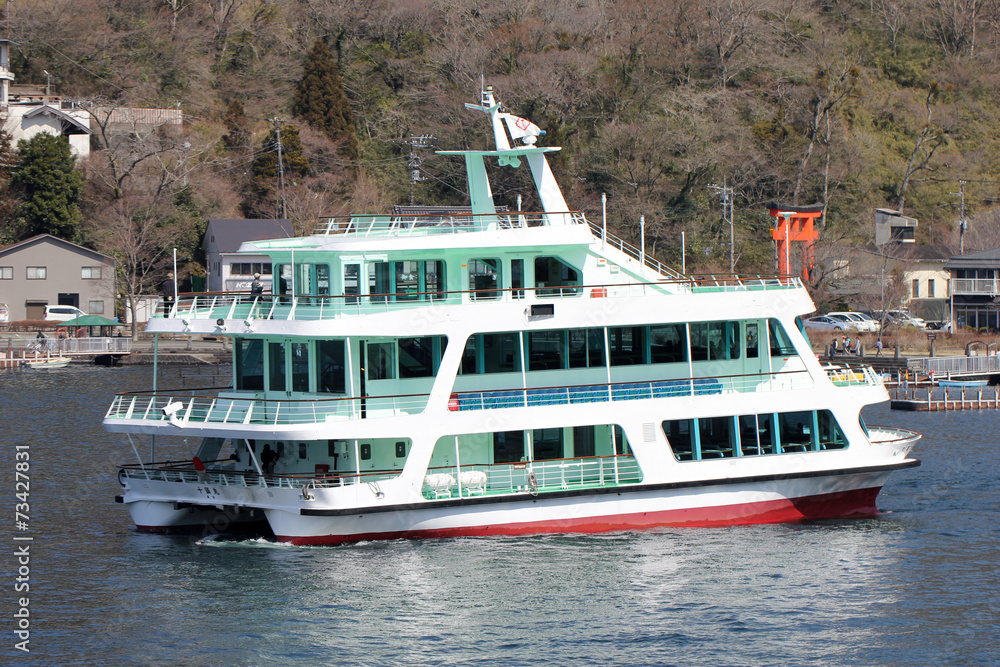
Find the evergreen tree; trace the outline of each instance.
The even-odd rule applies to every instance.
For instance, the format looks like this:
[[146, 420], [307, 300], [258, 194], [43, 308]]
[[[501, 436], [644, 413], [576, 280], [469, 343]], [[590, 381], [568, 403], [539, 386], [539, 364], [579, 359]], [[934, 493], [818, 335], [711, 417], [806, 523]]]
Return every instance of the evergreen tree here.
[[250, 142], [251, 133], [243, 104], [239, 99], [233, 99], [227, 107], [223, 120], [226, 127], [229, 131], [223, 138], [224, 145], [231, 150], [247, 150]]
[[23, 221], [16, 216], [20, 201], [11, 184], [11, 176], [13, 168], [17, 162], [17, 157], [11, 146], [11, 135], [7, 132], [0, 129], [0, 246], [16, 242], [26, 237], [23, 231]]
[[[273, 202], [268, 202], [279, 186], [279, 150], [278, 131], [276, 127], [263, 139], [251, 168], [252, 181], [244, 192], [243, 211], [249, 217], [265, 215], [265, 211], [273, 210]], [[298, 129], [294, 124], [280, 127], [281, 161], [286, 186], [292, 186], [294, 176], [307, 176], [310, 172], [310, 163], [304, 152]]]
[[39, 133], [30, 139], [18, 141], [19, 162], [11, 178], [12, 186], [22, 194], [23, 201], [18, 210], [18, 216], [23, 222], [26, 236], [48, 233], [73, 242], [80, 241], [80, 225], [82, 218], [79, 206], [83, 191], [84, 176], [74, 167], [74, 159], [67, 138], [46, 133]]
[[306, 58], [302, 78], [296, 86], [293, 97], [292, 114], [303, 119], [312, 127], [323, 133], [332, 141], [341, 143], [340, 151], [343, 156], [352, 160], [357, 159], [358, 151], [353, 118], [346, 94], [343, 87], [336, 62], [323, 39], [318, 39]]

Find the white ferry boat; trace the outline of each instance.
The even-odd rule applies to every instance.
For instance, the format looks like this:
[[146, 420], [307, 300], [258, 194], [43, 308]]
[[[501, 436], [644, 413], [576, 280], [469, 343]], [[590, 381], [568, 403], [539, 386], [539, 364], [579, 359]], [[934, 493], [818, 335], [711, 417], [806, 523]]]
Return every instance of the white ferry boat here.
[[[360, 215], [326, 221], [309, 237], [246, 243], [240, 251], [270, 256], [275, 280], [270, 294], [212, 293], [184, 295], [148, 322], [152, 333], [226, 336], [234, 349], [232, 386], [208, 392], [161, 391], [155, 390], [118, 394], [103, 420], [107, 430], [134, 436], [180, 435], [202, 440], [194, 460], [122, 464], [123, 501], [140, 530], [225, 529], [240, 521], [265, 520], [278, 540], [298, 544], [331, 544], [370, 539], [628, 530], [659, 526], [702, 526], [793, 521], [876, 514], [876, 496], [891, 472], [920, 464], [908, 455], [920, 435], [900, 429], [867, 427], [860, 417], [861, 407], [889, 399], [880, 378], [868, 368], [823, 368], [796, 320], [815, 308], [801, 282], [792, 276], [691, 278], [671, 270], [568, 208], [546, 160], [557, 148], [536, 146], [537, 126], [503, 111], [488, 88], [473, 108], [490, 116], [497, 149], [440, 152], [465, 159], [471, 207], [429, 214]], [[531, 172], [542, 212], [509, 211], [495, 202], [487, 169], [526, 167]]]

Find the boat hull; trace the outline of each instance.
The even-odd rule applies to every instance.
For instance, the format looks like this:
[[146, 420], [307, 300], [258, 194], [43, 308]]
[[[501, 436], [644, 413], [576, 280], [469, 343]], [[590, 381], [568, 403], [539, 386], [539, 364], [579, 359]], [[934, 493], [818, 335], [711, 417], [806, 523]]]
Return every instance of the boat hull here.
[[700, 527], [790, 522], [835, 518], [871, 516], [878, 514], [875, 500], [891, 470], [793, 479], [656, 490], [620, 488], [616, 493], [580, 497], [548, 498], [527, 495], [502, 502], [481, 502], [438, 508], [342, 513], [335, 516], [321, 516], [322, 510], [307, 510], [305, 515], [270, 508], [267, 512], [268, 520], [278, 540], [298, 545], [331, 545], [368, 540], [558, 533], [594, 533], [667, 527]]
[[138, 532], [159, 533], [202, 533], [206, 535], [244, 530], [255, 528], [266, 530], [267, 526], [263, 513], [229, 507], [185, 506], [171, 502], [147, 501], [135, 501], [126, 504]]

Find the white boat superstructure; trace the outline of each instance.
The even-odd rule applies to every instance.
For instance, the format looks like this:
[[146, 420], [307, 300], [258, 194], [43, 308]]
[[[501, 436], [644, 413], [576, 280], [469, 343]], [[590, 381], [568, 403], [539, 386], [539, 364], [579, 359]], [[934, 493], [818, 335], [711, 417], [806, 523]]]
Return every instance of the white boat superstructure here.
[[[271, 257], [272, 294], [224, 293], [188, 294], [150, 320], [146, 330], [157, 334], [208, 334], [230, 338], [235, 363], [230, 387], [200, 392], [161, 390], [119, 394], [103, 420], [107, 430], [132, 435], [178, 435], [203, 439], [196, 458], [187, 460], [121, 465], [122, 497], [140, 530], [223, 527], [239, 521], [265, 519], [278, 539], [298, 544], [333, 544], [361, 539], [616, 530], [662, 525], [714, 525], [876, 514], [875, 498], [890, 472], [919, 464], [909, 454], [919, 435], [906, 430], [868, 428], [859, 417], [862, 406], [889, 399], [883, 384], [870, 368], [821, 367], [796, 321], [815, 307], [799, 280], [788, 276], [687, 278], [569, 210], [550, 170], [537, 126], [503, 111], [488, 88], [475, 109], [490, 115], [497, 150], [442, 152], [465, 159], [471, 206], [422, 214], [364, 215], [325, 220], [310, 237], [246, 243], [241, 251]], [[518, 168], [526, 164], [532, 175], [541, 212], [508, 211], [495, 203], [487, 168]]]

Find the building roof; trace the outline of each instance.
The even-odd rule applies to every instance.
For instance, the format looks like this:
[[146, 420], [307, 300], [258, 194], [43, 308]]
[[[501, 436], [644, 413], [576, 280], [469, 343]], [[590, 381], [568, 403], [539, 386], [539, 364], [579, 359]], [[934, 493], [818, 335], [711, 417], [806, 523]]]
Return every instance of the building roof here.
[[946, 269], [985, 268], [1000, 268], [1000, 248], [993, 248], [986, 250], [973, 252], [955, 256], [950, 259], [945, 266]]
[[115, 260], [111, 257], [77, 244], [59, 238], [49, 234], [41, 234], [6, 246], [0, 247], [0, 256], [6, 255], [25, 247], [39, 243], [44, 241], [60, 245], [66, 248], [82, 254], [88, 254], [94, 257], [100, 258], [105, 261], [113, 263]]
[[61, 121], [63, 131], [69, 134], [93, 134], [93, 132], [86, 124], [66, 113], [49, 105], [41, 105], [25, 113], [23, 118], [31, 118], [44, 115], [51, 116]]
[[290, 220], [284, 219], [209, 219], [202, 247], [207, 247], [210, 238], [214, 237], [213, 241], [220, 253], [236, 253], [243, 242], [294, 237], [294, 231]]

